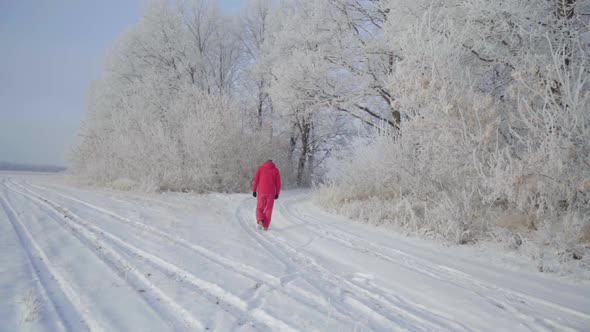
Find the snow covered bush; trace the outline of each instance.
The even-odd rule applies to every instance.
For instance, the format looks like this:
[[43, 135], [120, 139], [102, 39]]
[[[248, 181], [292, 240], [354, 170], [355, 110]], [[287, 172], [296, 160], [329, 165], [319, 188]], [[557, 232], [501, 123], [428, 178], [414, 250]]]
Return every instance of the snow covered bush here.
[[391, 1], [384, 33], [396, 60], [394, 69], [389, 77], [388, 89], [394, 98], [394, 107], [402, 112], [401, 134], [376, 134], [368, 144], [359, 146], [351, 157], [341, 159], [331, 179], [318, 190], [318, 199], [321, 204], [376, 223], [392, 223], [413, 231], [464, 243], [492, 237], [520, 246], [522, 239], [529, 239], [540, 245], [549, 245], [571, 259], [578, 259], [589, 246], [584, 235], [590, 224], [590, 203], [587, 185], [590, 178], [590, 72], [588, 46], [581, 35], [588, 27], [575, 12], [575, 1], [471, 1]]
[[[115, 184], [126, 178], [126, 183], [137, 183], [140, 188], [148, 190], [235, 191], [247, 189], [255, 168], [260, 162], [269, 158], [282, 159], [276, 152], [282, 149], [270, 143], [268, 137], [252, 129], [252, 124], [240, 113], [240, 109], [226, 97], [206, 94], [188, 85], [178, 92], [172, 101], [161, 109], [149, 102], [149, 98], [141, 94], [125, 98], [126, 106], [123, 111], [112, 114], [110, 119], [105, 119], [83, 128], [84, 141], [77, 151], [73, 172], [94, 179], [96, 183]], [[94, 149], [83, 155], [84, 148]]]
[[281, 141], [273, 140], [272, 133], [257, 126], [250, 109], [242, 105], [234, 96], [239, 55], [239, 46], [231, 24], [224, 23], [213, 2], [204, 0], [175, 2], [163, 1], [150, 3], [140, 22], [123, 35], [110, 54], [103, 77], [90, 88], [88, 117], [81, 129], [81, 141], [72, 153], [70, 171], [74, 174], [101, 184], [117, 186], [124, 182], [127, 190], [132, 184], [144, 190], [242, 191], [247, 189], [256, 166], [266, 159], [274, 159], [279, 166], [286, 164]]

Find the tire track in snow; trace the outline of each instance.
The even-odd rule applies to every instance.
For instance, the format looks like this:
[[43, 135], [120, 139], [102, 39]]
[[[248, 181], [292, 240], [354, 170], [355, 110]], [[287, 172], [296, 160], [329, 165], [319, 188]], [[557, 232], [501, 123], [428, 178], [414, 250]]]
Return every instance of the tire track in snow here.
[[[339, 299], [332, 301], [331, 299], [334, 295], [342, 299], [343, 295], [342, 292], [335, 295], [330, 293], [320, 286], [315, 282], [311, 282], [309, 277], [300, 275], [304, 267], [297, 266], [285, 253], [279, 253], [265, 241], [261, 237], [259, 230], [255, 229], [253, 225], [251, 226], [243, 219], [240, 207], [235, 213], [235, 217], [238, 221], [241, 228], [268, 253], [273, 256], [285, 266], [287, 270], [285, 275], [280, 278], [282, 285], [289, 285], [295, 279], [300, 278], [305, 281], [311, 286], [315, 288], [317, 292], [322, 294], [323, 296], [340, 315], [350, 316], [350, 308], [343, 305]], [[356, 325], [362, 325], [362, 329], [372, 329], [371, 327], [357, 320]], [[329, 286], [331, 290], [335, 289], [333, 284]], [[360, 319], [363, 315], [357, 315], [356, 319]]]
[[[254, 228], [254, 222], [251, 226], [241, 217], [246, 214], [244, 210], [246, 204], [243, 203], [236, 213], [242, 227], [248, 234], [260, 242], [273, 256], [291, 266], [290, 271], [296, 270], [298, 277], [307, 281], [321, 291], [323, 287], [318, 286], [318, 282], [325, 285], [331, 289], [336, 289], [340, 291], [340, 297], [347, 307], [357, 312], [359, 317], [371, 316], [374, 322], [378, 323], [380, 329], [390, 329], [395, 325], [397, 330], [410, 330], [429, 331], [433, 330], [460, 331], [465, 331], [469, 329], [457, 322], [425, 310], [398, 297], [394, 300], [377, 293], [373, 293], [372, 289], [351, 282], [345, 278], [324, 268], [311, 257], [300, 252], [285, 241], [281, 240], [270, 232], [262, 234]], [[277, 248], [281, 253], [277, 254]], [[298, 273], [302, 271], [306, 274]], [[426, 316], [426, 319], [420, 316]]]
[[[132, 227], [149, 233], [155, 236], [172, 242], [179, 246], [186, 248], [215, 263], [224, 267], [232, 270], [255, 281], [262, 281], [275, 287], [280, 286], [280, 280], [276, 277], [272, 275], [254, 268], [241, 262], [237, 262], [215, 253], [201, 246], [192, 243], [179, 236], [170, 234], [155, 227], [151, 226], [130, 218], [124, 217], [114, 212], [95, 205], [83, 200], [67, 195], [46, 187], [30, 184], [29, 186], [37, 188], [47, 192], [51, 192], [61, 197], [103, 214], [120, 221]], [[306, 294], [311, 296], [313, 294]]]
[[[31, 250], [31, 246], [23, 233], [14, 223], [18, 215], [12, 206], [7, 202], [6, 198], [0, 195], [0, 207], [7, 217], [11, 228], [12, 228], [20, 246], [24, 251], [29, 271], [31, 272], [35, 286], [35, 290], [39, 292], [44, 301], [44, 305], [48, 303], [56, 314], [59, 319], [55, 324], [65, 331], [75, 331], [63, 310], [55, 298], [49, 295], [59, 292], [54, 288], [59, 286], [56, 282], [48, 279], [50, 275], [47, 271], [47, 267], [38, 265], [43, 263], [43, 261], [37, 263]], [[75, 321], [82, 321], [76, 317]], [[2, 185], [4, 185], [4, 179], [2, 179]], [[5, 194], [4, 188], [1, 192]]]
[[[554, 321], [544, 318], [540, 319], [523, 312], [518, 307], [529, 302], [534, 303], [574, 315], [590, 322], [590, 315], [529, 295], [516, 291], [510, 290], [481, 281], [477, 281], [470, 275], [454, 269], [424, 260], [399, 250], [373, 243], [353, 234], [323, 224], [316, 217], [310, 216], [303, 217], [296, 209], [291, 208], [290, 201], [297, 201], [297, 197], [287, 200], [279, 205], [279, 210], [285, 218], [291, 220], [296, 219], [296, 223], [304, 225], [308, 230], [321, 236], [332, 240], [352, 250], [373, 255], [385, 261], [399, 265], [411, 271], [425, 275], [440, 281], [445, 282], [469, 291], [496, 306], [506, 310], [523, 320], [523, 325], [535, 324], [529, 328], [536, 330], [551, 329], [557, 327], [566, 330], [574, 330], [569, 327]], [[372, 285], [391, 295], [390, 291], [384, 288]], [[305, 218], [310, 218], [317, 221], [312, 224]], [[294, 218], [287, 218], [286, 213]], [[502, 296], [494, 296], [498, 293]]]
[[[35, 274], [65, 327], [69, 331], [77, 331], [81, 330], [94, 331], [103, 331], [102, 327], [92, 318], [91, 311], [81, 300], [74, 289], [69, 286], [70, 284], [58, 270], [58, 268], [51, 264], [51, 261], [24, 224], [10, 203], [5, 198], [0, 196], [0, 203], [15, 231], [31, 265]], [[52, 295], [60, 297], [58, 299], [53, 298]], [[39, 257], [36, 260], [34, 256]]]
[[[320, 233], [321, 237], [333, 239], [335, 237], [342, 244], [360, 252], [369, 253], [395, 264], [401, 265], [400, 259], [405, 260], [406, 266], [416, 272], [428, 275], [442, 281], [446, 281], [446, 277], [438, 269], [446, 270], [447, 274], [451, 277], [456, 276], [469, 278], [470, 276], [459, 271], [443, 266], [420, 263], [420, 258], [417, 259], [419, 264], [417, 264], [415, 257], [395, 249], [382, 246], [382, 250], [371, 248], [372, 243], [368, 242], [362, 238], [344, 231], [340, 231], [349, 236], [349, 238], [332, 233], [329, 225], [324, 226], [320, 224], [323, 232], [329, 232], [330, 235]], [[512, 309], [512, 307], [504, 305], [503, 301], [489, 299], [489, 302], [498, 307], [504, 307], [504, 309], [510, 311], [516, 316], [520, 316], [525, 324], [533, 323], [535, 329], [556, 329], [554, 328], [568, 329], [567, 327], [551, 321], [545, 320], [540, 320]], [[311, 216], [305, 217], [291, 211], [293, 207], [288, 205], [293, 199], [283, 200], [288, 206], [286, 210], [283, 204], [279, 205], [279, 210], [291, 215], [293, 217], [299, 218], [301, 222], [308, 226], [312, 230], [318, 233], [319, 229], [314, 225], [304, 218], [311, 218], [318, 219]], [[382, 293], [384, 297], [391, 301], [395, 301], [395, 295], [390, 290], [371, 284], [369, 285], [363, 284], [365, 288], [373, 292], [377, 292]], [[298, 274], [296, 269], [291, 269], [292, 274], [279, 278], [280, 284], [289, 287], [291, 279], [296, 279]], [[458, 286], [464, 288], [465, 284], [457, 281]], [[31, 185], [40, 189], [47, 190], [42, 187]], [[429, 269], [428, 270], [420, 269], [425, 266]], [[477, 294], [481, 296], [486, 296], [486, 294]], [[140, 227], [141, 223], [135, 225]], [[272, 276], [275, 281], [277, 277]], [[517, 299], [514, 301], [519, 301], [523, 299]], [[292, 221], [294, 218], [287, 218]], [[339, 232], [336, 228], [334, 232]]]
[[[76, 191], [78, 191], [101, 196], [114, 201], [125, 204], [142, 202], [150, 205], [152, 204], [165, 205], [167, 209], [177, 209], [186, 210], [188, 206], [182, 205], [176, 202], [167, 201], [135, 194], [131, 192], [123, 192], [117, 191], [112, 193], [108, 191], [105, 192], [97, 190], [88, 190], [76, 187]], [[65, 185], [53, 184], [51, 186], [27, 183], [28, 186], [61, 194], [56, 188], [60, 188], [68, 190], [72, 188]], [[103, 187], [101, 190], [105, 190]], [[115, 193], [118, 197], [115, 197]], [[162, 195], [163, 199], [164, 195]]]
[[[300, 303], [310, 306], [327, 316], [338, 318], [340, 322], [349, 323], [351, 322], [350, 318], [341, 311], [335, 313], [330, 309], [335, 309], [332, 303], [331, 303], [324, 298], [288, 282], [298, 273], [292, 271], [283, 277], [278, 277], [259, 270], [240, 262], [237, 262], [217, 254], [205, 248], [189, 242], [180, 237], [171, 234], [149, 225], [119, 215], [113, 212], [84, 201], [56, 191], [47, 187], [29, 184], [29, 186], [53, 193], [59, 196], [111, 217], [140, 230], [145, 231], [155, 236], [174, 243], [179, 246], [190, 250], [212, 262], [235, 272], [256, 282], [270, 286], [270, 290], [277, 291], [282, 293]], [[337, 317], [333, 316], [337, 313]]]
[[[142, 289], [149, 290], [155, 295], [151, 297], [148, 292], [143, 292], [139, 293], [146, 303], [157, 313], [161, 315], [164, 321], [171, 322], [177, 330], [184, 330], [185, 326], [193, 330], [203, 330], [205, 329], [202, 323], [158, 287], [149, 281], [143, 274], [139, 272], [125, 259], [119, 254], [99, 239], [98, 235], [91, 232], [74, 221], [75, 216], [68, 211], [56, 205], [42, 197], [38, 197], [7, 186], [12, 191], [20, 194], [40, 206], [43, 207], [57, 217], [53, 219], [61, 226], [67, 230], [83, 244], [96, 254], [98, 258], [108, 266], [127, 283], [131, 286], [131, 289], [139, 290]], [[27, 189], [17, 184], [13, 184], [27, 191]], [[94, 327], [90, 330], [94, 331]]]
[[[282, 277], [271, 276], [272, 279], [266, 278], [277, 286], [276, 290], [289, 288], [298, 290], [316, 302], [315, 307], [318, 311], [322, 312], [321, 308], [317, 308], [317, 304], [329, 307], [337, 311], [336, 313], [341, 322], [343, 320], [349, 324], [359, 323], [350, 319], [350, 310], [341, 305], [336, 302], [326, 300], [329, 296], [322, 297], [311, 293], [290, 283], [293, 279], [297, 278], [297, 272], [294, 270], [290, 270], [291, 272]], [[133, 224], [142, 229], [147, 229], [151, 232], [161, 235], [172, 241], [179, 241], [179, 237], [175, 237], [160, 230], [129, 219], [118, 215], [110, 211], [75, 198], [55, 191], [47, 188], [30, 184], [30, 186], [46, 191], [51, 192], [59, 196], [78, 203], [124, 222]], [[356, 301], [350, 301], [349, 306], [353, 305], [357, 307], [355, 310], [363, 314], [371, 310], [363, 307], [357, 308], [364, 305], [360, 302]], [[329, 317], [334, 317], [335, 312], [325, 309], [324, 314]], [[287, 260], [279, 259], [279, 261], [283, 261], [286, 266], [295, 266]], [[203, 248], [204, 250], [198, 250], [203, 254], [208, 255], [209, 253], [214, 254]], [[242, 220], [237, 214], [236, 217], [242, 226]], [[315, 287], [321, 294], [323, 289]], [[194, 248], [199, 246], [192, 245], [188, 245]], [[344, 294], [345, 299], [350, 295]], [[262, 248], [266, 248], [256, 241]], [[381, 318], [382, 322], [387, 320]], [[392, 325], [388, 322], [387, 326]], [[186, 241], [182, 240], [187, 245]]]
[[[259, 323], [268, 327], [272, 330], [291, 331], [296, 331], [280, 319], [274, 317], [258, 307], [251, 308], [248, 302], [226, 290], [216, 284], [201, 279], [189, 272], [159, 257], [149, 253], [130, 244], [119, 237], [109, 232], [89, 223], [82, 218], [53, 202], [41, 197], [31, 197], [31, 199], [40, 199], [55, 211], [66, 215], [67, 219], [77, 224], [76, 226], [82, 228], [91, 233], [97, 238], [102, 237], [108, 239], [111, 243], [148, 262], [154, 267], [159, 269], [166, 274], [178, 277], [177, 280], [184, 280], [197, 289], [213, 302], [216, 301], [223, 301], [226, 305], [232, 309], [234, 316], [239, 319], [246, 317], [250, 317]], [[117, 255], [115, 250], [104, 243], [99, 242], [101, 247], [107, 249], [113, 255]], [[178, 305], [174, 309], [182, 310], [185, 316], [191, 316]], [[37, 195], [24, 187], [17, 185], [33, 195]], [[155, 286], [146, 279], [148, 288]], [[199, 322], [198, 329], [203, 330], [203, 325]], [[157, 293], [161, 297], [166, 296], [161, 291]], [[145, 279], [142, 274], [138, 275]], [[89, 239], [89, 235], [84, 236]], [[124, 260], [120, 256], [119, 260]]]
[[127, 243], [125, 241], [113, 234], [94, 226], [86, 224], [84, 225], [92, 229], [96, 234], [100, 234], [119, 247], [140, 258], [148, 262], [155, 268], [168, 275], [176, 277], [179, 280], [186, 281], [202, 293], [212, 302], [219, 300], [225, 303], [229, 308], [233, 309], [232, 313], [237, 319], [250, 316], [254, 318], [257, 322], [270, 328], [285, 331], [292, 331], [293, 329], [280, 320], [257, 308], [251, 308], [248, 302], [226, 290], [214, 283], [206, 281], [197, 277], [193, 274], [161, 258]]

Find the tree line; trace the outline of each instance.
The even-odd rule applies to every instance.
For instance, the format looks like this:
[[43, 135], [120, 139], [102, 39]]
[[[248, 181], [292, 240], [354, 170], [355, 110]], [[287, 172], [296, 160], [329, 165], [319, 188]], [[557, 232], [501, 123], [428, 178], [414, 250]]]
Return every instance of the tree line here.
[[149, 2], [138, 23], [122, 34], [110, 52], [101, 78], [90, 87], [87, 118], [81, 130], [81, 140], [71, 155], [71, 172], [105, 185], [124, 180], [148, 190], [246, 191], [254, 168], [264, 159], [275, 159], [287, 182], [296, 186], [320, 182], [320, 203], [377, 222], [390, 222], [465, 243], [489, 234], [496, 223], [511, 223], [529, 230], [555, 226], [571, 235], [589, 225], [590, 151], [589, 47], [587, 1], [568, 0], [295, 0], [287, 1], [251, 0], [236, 14], [223, 13], [212, 0], [163, 1]]

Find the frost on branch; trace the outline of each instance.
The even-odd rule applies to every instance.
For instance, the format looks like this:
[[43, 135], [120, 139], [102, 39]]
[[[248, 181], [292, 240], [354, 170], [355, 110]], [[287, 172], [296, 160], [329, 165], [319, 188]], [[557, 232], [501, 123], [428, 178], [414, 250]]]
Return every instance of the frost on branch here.
[[562, 15], [563, 3], [546, 1], [392, 1], [384, 31], [397, 60], [389, 79], [388, 88], [403, 116], [401, 135], [377, 134], [371, 143], [357, 148], [354, 157], [343, 159], [331, 180], [319, 190], [319, 203], [372, 222], [396, 224], [412, 231], [465, 243], [485, 238], [497, 238], [519, 247], [526, 241], [557, 247], [563, 261], [580, 259], [580, 252], [588, 251], [590, 226], [590, 158], [589, 44], [582, 34], [588, 27], [581, 15]]

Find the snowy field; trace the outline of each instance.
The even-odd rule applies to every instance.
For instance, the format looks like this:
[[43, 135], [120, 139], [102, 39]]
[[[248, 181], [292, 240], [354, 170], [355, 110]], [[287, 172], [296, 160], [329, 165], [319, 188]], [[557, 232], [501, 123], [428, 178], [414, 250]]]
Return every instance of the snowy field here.
[[276, 203], [270, 231], [264, 233], [255, 229], [254, 214], [255, 200], [249, 195], [142, 194], [101, 189], [80, 188], [70, 185], [60, 176], [0, 173], [0, 331], [207, 331], [590, 331], [590, 284], [491, 263], [475, 248], [449, 248], [395, 235], [373, 226], [353, 222], [324, 212], [312, 204], [307, 191], [284, 192]]

